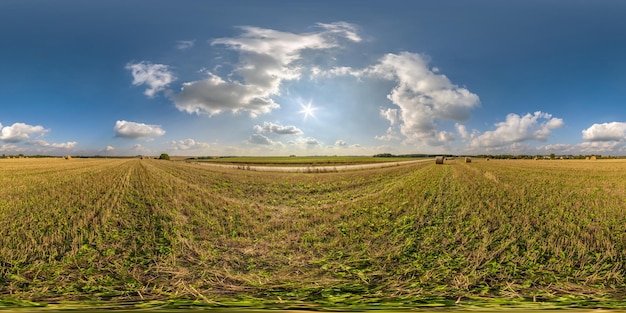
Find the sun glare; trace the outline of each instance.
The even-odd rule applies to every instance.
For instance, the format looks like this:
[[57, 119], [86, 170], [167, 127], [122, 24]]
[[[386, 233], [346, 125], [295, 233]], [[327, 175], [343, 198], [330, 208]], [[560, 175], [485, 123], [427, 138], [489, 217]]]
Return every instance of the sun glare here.
[[310, 101], [309, 101], [306, 106], [304, 104], [300, 104], [302, 108], [302, 110], [298, 112], [301, 114], [304, 114], [304, 118], [305, 120], [310, 116], [315, 117], [314, 113], [318, 108], [312, 106], [312, 102]]

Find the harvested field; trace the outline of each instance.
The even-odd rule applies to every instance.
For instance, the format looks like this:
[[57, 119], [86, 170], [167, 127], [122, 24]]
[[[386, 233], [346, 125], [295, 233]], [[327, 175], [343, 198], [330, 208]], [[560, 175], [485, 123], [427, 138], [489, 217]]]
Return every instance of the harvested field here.
[[246, 300], [256, 304], [317, 306], [380, 303], [398, 306], [432, 302], [452, 306], [467, 303], [554, 303], [572, 306], [599, 305], [605, 307], [619, 306], [626, 293], [626, 160], [615, 160], [547, 162], [473, 159], [471, 165], [461, 161], [437, 165], [431, 161], [381, 168], [319, 174], [246, 171], [182, 162], [142, 159], [74, 159], [70, 162], [60, 159], [0, 159], [0, 184], [11, 187], [0, 189], [0, 299], [39, 301], [149, 301], [188, 300], [208, 304]]

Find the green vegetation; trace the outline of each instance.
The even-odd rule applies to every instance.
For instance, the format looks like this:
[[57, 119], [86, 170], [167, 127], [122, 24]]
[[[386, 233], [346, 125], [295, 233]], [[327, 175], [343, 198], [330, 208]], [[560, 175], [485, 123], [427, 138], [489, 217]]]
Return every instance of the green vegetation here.
[[227, 164], [264, 165], [262, 166], [321, 166], [344, 165], [367, 164], [373, 163], [392, 162], [415, 160], [415, 158], [409, 157], [400, 157], [388, 158], [353, 156], [311, 156], [303, 157], [289, 156], [287, 157], [221, 157], [211, 158], [207, 157], [193, 158], [189, 160], [196, 160], [204, 162], [209, 162]]
[[170, 156], [167, 154], [166, 153], [162, 153], [159, 157], [159, 159], [164, 160], [170, 160]]
[[4, 159], [0, 165], [0, 220], [0, 306], [31, 305], [50, 302], [83, 301], [87, 303], [136, 303], [140, 306], [183, 307], [191, 305], [302, 308], [336, 307], [369, 308], [397, 307], [520, 306], [542, 303], [540, 307], [623, 307], [626, 294], [626, 181], [624, 160], [514, 161], [473, 159], [472, 164], [453, 159], [440, 166], [430, 162], [361, 171], [316, 174], [254, 172], [206, 166], [194, 163], [131, 159], [75, 159], [70, 162], [58, 159]]

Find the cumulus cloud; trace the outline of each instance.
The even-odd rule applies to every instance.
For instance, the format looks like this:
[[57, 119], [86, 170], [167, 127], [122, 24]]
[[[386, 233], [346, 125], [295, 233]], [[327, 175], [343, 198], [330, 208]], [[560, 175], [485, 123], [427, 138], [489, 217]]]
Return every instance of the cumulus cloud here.
[[338, 140], [335, 142], [335, 146], [338, 147], [347, 147], [348, 145], [346, 141], [342, 140]]
[[213, 74], [209, 73], [209, 77], [203, 80], [184, 83], [181, 92], [173, 97], [176, 107], [181, 111], [189, 113], [215, 115], [229, 110], [234, 113], [238, 113], [242, 111], [249, 111], [251, 116], [255, 117], [260, 114], [269, 113], [271, 110], [279, 107], [265, 90], [253, 86], [231, 81], [225, 81], [220, 77]]
[[[430, 69], [427, 58], [419, 54], [405, 52], [398, 54], [391, 53], [382, 57], [377, 64], [361, 70], [357, 70], [347, 67], [337, 67], [327, 71], [317, 70], [312, 73], [318, 76], [354, 76], [359, 78], [372, 77], [396, 82], [396, 85], [386, 97], [399, 108], [395, 109], [381, 109], [380, 115], [390, 122], [390, 126], [398, 129], [408, 142], [422, 142], [432, 145], [439, 145], [448, 140], [453, 140], [454, 136], [447, 132], [439, 130], [438, 122], [442, 120], [450, 120], [459, 122], [467, 120], [470, 116], [470, 111], [480, 105], [480, 100], [478, 96], [467, 89], [453, 84], [444, 74], [439, 74], [438, 70]], [[381, 140], [390, 140], [395, 138], [395, 130], [387, 130], [387, 135], [376, 137]]]
[[145, 85], [149, 86], [144, 93], [147, 97], [154, 97], [156, 93], [164, 90], [171, 83], [176, 80], [176, 78], [167, 65], [159, 64], [155, 64], [145, 61], [137, 63], [128, 63], [125, 68], [131, 71], [133, 78], [132, 84], [136, 86]]
[[106, 146], [104, 150], [106, 152], [112, 152], [116, 150], [116, 148], [112, 146]]
[[260, 145], [267, 145], [271, 146], [276, 145], [283, 145], [279, 142], [277, 142], [272, 140], [266, 136], [265, 136], [261, 134], [254, 134], [252, 135], [251, 135], [247, 142], [251, 144]]
[[506, 120], [495, 124], [496, 129], [492, 131], [487, 131], [473, 139], [471, 143], [471, 147], [497, 147], [529, 140], [545, 141], [553, 129], [563, 126], [563, 119], [552, 117], [553, 115], [538, 111], [531, 114], [529, 113], [523, 116], [511, 113], [507, 115]]
[[74, 147], [79, 144], [75, 141], [68, 142], [64, 143], [48, 143], [47, 141], [43, 140], [33, 140], [35, 141], [30, 141], [26, 143], [29, 145], [38, 146], [50, 148], [69, 149], [74, 148]]
[[285, 126], [269, 122], [264, 122], [262, 126], [260, 125], [255, 125], [254, 128], [258, 133], [274, 134], [281, 135], [297, 135], [302, 134], [302, 131], [295, 126]]
[[192, 48], [195, 44], [195, 40], [181, 40], [176, 42], [176, 49], [180, 50], [184, 50]]
[[324, 144], [315, 138], [311, 137], [300, 137], [290, 141], [287, 144], [301, 148], [307, 148], [320, 147]]
[[283, 81], [300, 79], [302, 70], [298, 62], [302, 57], [302, 52], [306, 50], [321, 50], [333, 48], [339, 46], [338, 40], [342, 38], [352, 41], [360, 41], [355, 27], [347, 23], [342, 22], [327, 24], [317, 24], [318, 31], [303, 33], [293, 33], [248, 26], [239, 27], [243, 34], [236, 37], [228, 38], [219, 38], [212, 41], [211, 45], [222, 45], [239, 53], [239, 62], [229, 77], [238, 77], [240, 80], [230, 79], [226, 80], [209, 71], [206, 79], [184, 83], [179, 93], [171, 97], [179, 110], [190, 113], [215, 115], [225, 111], [239, 112], [246, 111], [253, 117], [266, 113], [280, 106], [271, 98], [280, 94], [280, 86]]
[[172, 141], [171, 143], [175, 150], [185, 150], [200, 149], [204, 149], [209, 148], [210, 145], [208, 143], [198, 142], [193, 139], [189, 138], [189, 139], [180, 140], [176, 141]]
[[396, 125], [399, 121], [400, 117], [398, 113], [398, 109], [393, 109], [389, 108], [387, 109], [380, 109], [380, 115], [389, 121], [392, 126]]
[[[387, 98], [399, 107], [400, 132], [410, 141], [426, 141], [433, 142], [433, 138], [440, 142], [453, 139], [450, 134], [438, 130], [437, 121], [444, 119], [458, 121], [463, 121], [469, 118], [471, 110], [479, 105], [479, 97], [468, 90], [455, 85], [444, 75], [434, 73], [428, 66], [427, 60], [419, 54], [405, 52], [400, 54], [387, 54], [378, 63], [365, 71], [369, 74], [398, 82]], [[393, 122], [388, 116], [386, 118]]]
[[117, 137], [133, 139], [148, 138], [156, 137], [164, 135], [165, 131], [158, 125], [152, 125], [141, 123], [131, 122], [123, 120], [118, 120], [114, 128]]
[[622, 141], [626, 140], [626, 123], [620, 122], [609, 122], [611, 123], [594, 124], [590, 127], [582, 131], [582, 139], [590, 141]]
[[14, 143], [27, 140], [31, 138], [31, 136], [41, 134], [48, 132], [44, 127], [39, 125], [35, 126], [22, 123], [14, 123], [13, 125], [4, 127], [0, 123], [0, 140], [5, 142]]

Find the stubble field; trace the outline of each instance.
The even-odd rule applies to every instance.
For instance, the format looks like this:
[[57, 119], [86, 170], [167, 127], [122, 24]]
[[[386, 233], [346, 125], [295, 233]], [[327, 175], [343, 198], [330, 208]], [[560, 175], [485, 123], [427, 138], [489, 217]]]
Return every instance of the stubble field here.
[[151, 303], [188, 303], [212, 306], [318, 307], [339, 306], [387, 306], [392, 307], [480, 305], [511, 305], [539, 303], [568, 306], [623, 307], [626, 290], [626, 160], [570, 161], [475, 160], [469, 164], [456, 159], [437, 166], [434, 161], [358, 171], [318, 173], [289, 173], [261, 172], [213, 167], [195, 163], [142, 159], [0, 159], [0, 305], [75, 301]]

